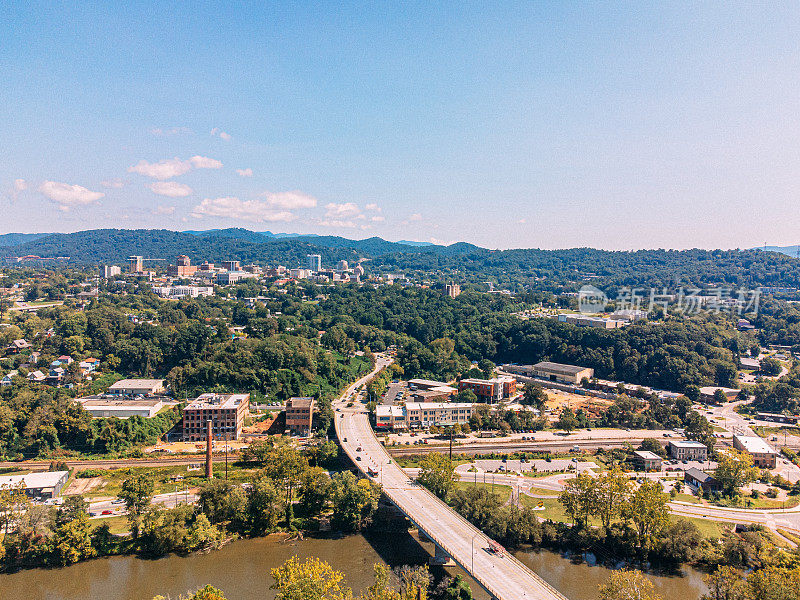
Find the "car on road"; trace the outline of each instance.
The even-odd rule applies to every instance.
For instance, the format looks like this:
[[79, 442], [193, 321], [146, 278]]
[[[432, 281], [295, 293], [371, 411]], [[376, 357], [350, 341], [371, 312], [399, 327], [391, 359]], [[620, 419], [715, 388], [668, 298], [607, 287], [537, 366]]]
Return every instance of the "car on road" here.
[[103, 510], [101, 513], [101, 515], [110, 515], [114, 512], [111, 510]]
[[361, 457], [359, 456], [357, 456], [356, 458], [357, 459], [355, 460], [360, 462], [361, 461]]

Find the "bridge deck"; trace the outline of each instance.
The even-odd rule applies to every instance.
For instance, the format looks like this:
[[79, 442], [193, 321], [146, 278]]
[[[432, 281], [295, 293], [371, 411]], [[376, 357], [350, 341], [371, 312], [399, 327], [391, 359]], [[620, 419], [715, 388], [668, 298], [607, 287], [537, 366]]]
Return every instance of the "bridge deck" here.
[[[491, 539], [423, 487], [413, 482], [389, 456], [374, 434], [365, 413], [359, 407], [345, 408], [340, 406], [340, 412], [336, 412], [336, 431], [344, 450], [359, 469], [382, 486], [385, 494], [409, 519], [498, 600], [568, 600], [564, 596], [507, 552], [500, 556], [488, 551]], [[378, 472], [374, 477], [367, 472], [370, 466]]]

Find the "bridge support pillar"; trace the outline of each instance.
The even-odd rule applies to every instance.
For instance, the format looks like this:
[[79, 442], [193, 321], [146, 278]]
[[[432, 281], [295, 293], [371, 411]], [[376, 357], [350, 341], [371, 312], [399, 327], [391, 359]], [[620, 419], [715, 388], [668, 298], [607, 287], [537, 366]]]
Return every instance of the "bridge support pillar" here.
[[451, 566], [455, 564], [451, 557], [438, 545], [435, 545], [435, 554], [429, 560], [429, 565], [442, 566]]

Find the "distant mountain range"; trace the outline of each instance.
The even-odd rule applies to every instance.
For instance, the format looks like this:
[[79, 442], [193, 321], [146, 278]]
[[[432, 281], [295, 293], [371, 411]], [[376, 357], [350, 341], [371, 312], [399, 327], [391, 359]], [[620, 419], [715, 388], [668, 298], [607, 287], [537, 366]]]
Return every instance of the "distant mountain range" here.
[[105, 229], [81, 231], [73, 233], [27, 234], [7, 234], [0, 237], [3, 256], [23, 256], [34, 255], [44, 257], [68, 256], [72, 262], [88, 263], [123, 262], [131, 255], [141, 255], [147, 258], [161, 258], [172, 262], [177, 255], [186, 254], [194, 261], [236, 259], [243, 261], [278, 262], [289, 265], [305, 264], [306, 253], [321, 254], [325, 261], [345, 259], [350, 261], [393, 255], [428, 253], [444, 256], [452, 256], [473, 252], [484, 253], [489, 251], [463, 242], [447, 246], [410, 242], [391, 242], [378, 237], [356, 240], [335, 236], [288, 234], [275, 234], [271, 232], [256, 232], [241, 228], [229, 228], [200, 231], [192, 231]]
[[795, 258], [797, 258], [800, 251], [800, 245], [795, 245], [791, 246], [765, 246], [754, 248], [756, 250], [763, 250], [780, 253]]

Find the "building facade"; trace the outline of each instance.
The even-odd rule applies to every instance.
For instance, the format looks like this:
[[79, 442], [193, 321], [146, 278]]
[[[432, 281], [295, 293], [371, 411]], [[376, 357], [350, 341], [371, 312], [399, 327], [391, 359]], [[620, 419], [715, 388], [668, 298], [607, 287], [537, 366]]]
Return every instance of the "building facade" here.
[[481, 402], [492, 403], [500, 402], [502, 399], [512, 397], [516, 392], [517, 384], [516, 379], [509, 377], [501, 377], [490, 379], [482, 379], [470, 378], [459, 381], [458, 388], [460, 392], [468, 389], [473, 391]]
[[678, 440], [669, 442], [668, 450], [671, 457], [677, 460], [686, 460], [703, 461], [707, 460], [708, 452], [706, 445], [696, 441], [690, 440]]
[[777, 462], [777, 452], [761, 438], [757, 436], [751, 436], [733, 435], [733, 447], [752, 456], [754, 466], [761, 468], [766, 468], [770, 469], [775, 467]]
[[312, 428], [315, 405], [315, 400], [311, 397], [293, 397], [288, 400], [286, 406], [286, 429], [291, 433], [295, 435], [306, 436], [310, 435]]
[[250, 394], [223, 394], [207, 393], [199, 396], [184, 409], [182, 425], [183, 425], [183, 441], [202, 441], [206, 439], [207, 431], [207, 421], [212, 420], [212, 437], [216, 440], [234, 440], [240, 437], [246, 416], [249, 414]]

